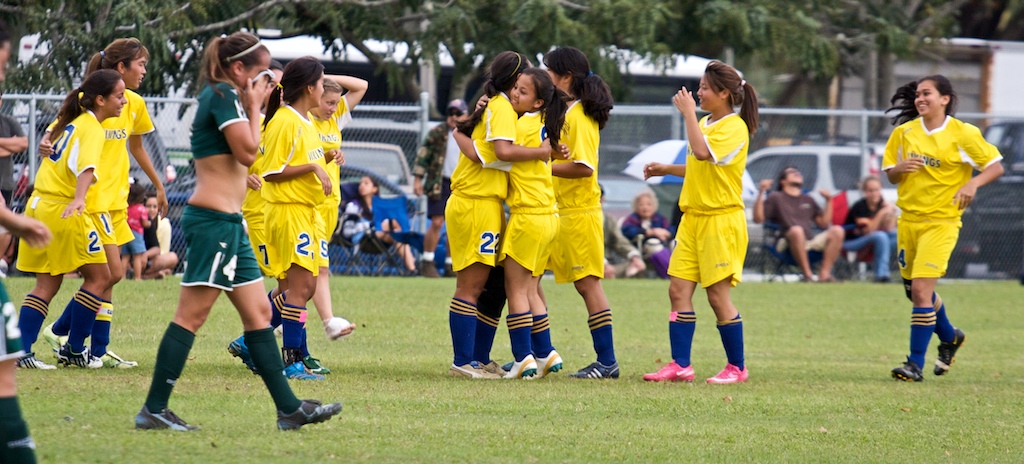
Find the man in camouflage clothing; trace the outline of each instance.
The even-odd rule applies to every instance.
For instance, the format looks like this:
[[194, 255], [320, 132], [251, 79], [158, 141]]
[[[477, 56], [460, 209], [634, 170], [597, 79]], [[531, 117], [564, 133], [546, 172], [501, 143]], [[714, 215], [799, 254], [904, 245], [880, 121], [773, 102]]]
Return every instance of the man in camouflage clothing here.
[[[418, 154], [413, 171], [414, 177], [414, 192], [418, 195], [426, 194], [428, 198], [427, 214], [430, 219], [430, 226], [424, 237], [424, 250], [419, 267], [421, 275], [428, 277], [440, 277], [434, 264], [435, 254], [444, 220], [446, 202], [451, 194], [450, 185], [450, 178], [458, 161], [460, 152], [452, 134], [457, 124], [468, 117], [468, 109], [466, 103], [459, 98], [448, 103], [446, 112], [447, 118], [445, 124], [440, 124], [429, 132]], [[446, 276], [454, 276], [451, 270], [451, 257], [446, 257]]]

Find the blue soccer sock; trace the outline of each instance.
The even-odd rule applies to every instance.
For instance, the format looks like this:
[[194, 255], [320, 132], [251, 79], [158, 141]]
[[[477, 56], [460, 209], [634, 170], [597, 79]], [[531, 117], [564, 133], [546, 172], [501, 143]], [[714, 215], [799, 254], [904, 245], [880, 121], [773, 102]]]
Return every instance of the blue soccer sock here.
[[531, 333], [533, 318], [531, 313], [527, 312], [518, 314], [509, 314], [506, 319], [506, 324], [508, 328], [512, 353], [516, 362], [522, 361], [527, 356], [532, 354], [532, 346]]
[[307, 309], [303, 306], [294, 306], [289, 304], [285, 304], [282, 309], [281, 313], [282, 317], [282, 344], [283, 348], [292, 349], [301, 349], [303, 329], [307, 316]]
[[476, 322], [473, 353], [473, 359], [482, 365], [488, 364], [492, 362], [490, 355], [497, 329], [500, 321], [478, 312], [476, 316]]
[[53, 325], [52, 329], [53, 333], [59, 336], [66, 336], [70, 333], [72, 315], [70, 311], [64, 310], [58, 318]]
[[39, 334], [48, 312], [48, 302], [36, 296], [29, 294], [25, 298], [20, 309], [19, 321], [18, 326], [21, 333], [21, 339], [25, 351], [31, 353], [33, 344], [37, 341]]
[[306, 327], [304, 325], [302, 329], [301, 346], [301, 351], [304, 358], [311, 356], [308, 348]]
[[674, 361], [681, 367], [686, 367], [691, 365], [691, 356], [692, 342], [695, 330], [696, 316], [694, 312], [682, 313], [684, 312], [678, 312], [675, 320], [670, 322], [669, 327], [671, 354]]
[[936, 321], [934, 333], [935, 333], [940, 341], [948, 343], [954, 341], [955, 337], [955, 329], [948, 319], [944, 302], [938, 294], [933, 292], [932, 300], [933, 306], [936, 310]]
[[280, 292], [277, 296], [273, 296], [273, 290], [266, 295], [271, 304], [272, 313], [271, 322], [271, 327], [276, 329], [278, 327], [282, 324], [282, 317], [281, 312], [285, 304], [286, 292]]
[[477, 323], [477, 305], [457, 298], [452, 298], [449, 309], [449, 322], [453, 346], [453, 365], [462, 366], [473, 361], [474, 353], [474, 347]]
[[617, 362], [615, 354], [613, 337], [612, 314], [609, 308], [588, 316], [588, 324], [592, 338], [593, 346], [599, 363], [605, 366], [611, 366]]
[[91, 355], [98, 357], [102, 357], [107, 351], [107, 346], [109, 345], [113, 311], [113, 304], [108, 302], [103, 302], [99, 311], [96, 315], [91, 338]]
[[936, 321], [936, 315], [933, 307], [913, 307], [910, 336], [910, 353], [909, 360], [915, 363], [919, 368], [923, 368], [927, 349], [932, 335], [935, 331]]
[[92, 331], [96, 316], [105, 300], [85, 290], [80, 288], [69, 302], [64, 312], [71, 312], [71, 329], [68, 334], [68, 340], [67, 344], [71, 352], [75, 354], [83, 353], [85, 349], [84, 341], [91, 336]]
[[538, 357], [547, 357], [554, 349], [551, 340], [550, 327], [548, 315], [544, 314], [543, 316], [532, 316], [531, 337], [532, 352]]
[[726, 321], [718, 321], [717, 326], [727, 357], [729, 363], [737, 367], [742, 371], [745, 367], [744, 362], [744, 348], [742, 319], [739, 313], [734, 319]]

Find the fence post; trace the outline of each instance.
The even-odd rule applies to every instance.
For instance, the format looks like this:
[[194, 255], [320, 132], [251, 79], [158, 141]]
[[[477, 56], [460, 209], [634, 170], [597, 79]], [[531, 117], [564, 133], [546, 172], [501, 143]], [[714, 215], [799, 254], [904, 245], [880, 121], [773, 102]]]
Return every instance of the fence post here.
[[861, 160], [861, 168], [862, 170], [860, 178], [864, 177], [870, 173], [870, 166], [868, 172], [863, 172], [864, 169], [868, 164], [865, 159], [869, 156], [868, 144], [869, 130], [869, 123], [868, 110], [863, 110], [860, 115], [860, 138]]
[[427, 135], [429, 127], [430, 109], [429, 96], [429, 92], [421, 92], [420, 97], [420, 142], [422, 143], [425, 139]]
[[681, 127], [682, 129], [681, 113], [677, 111], [671, 111], [670, 113], [671, 129], [670, 133], [672, 139], [678, 140], [682, 139]]
[[37, 121], [36, 113], [38, 105], [35, 94], [33, 94], [30, 100], [30, 106], [28, 119], [29, 123], [28, 136], [29, 145], [28, 150], [29, 168], [28, 175], [30, 184], [34, 184], [36, 174], [38, 166], [38, 143], [36, 139], [37, 135], [36, 125]]

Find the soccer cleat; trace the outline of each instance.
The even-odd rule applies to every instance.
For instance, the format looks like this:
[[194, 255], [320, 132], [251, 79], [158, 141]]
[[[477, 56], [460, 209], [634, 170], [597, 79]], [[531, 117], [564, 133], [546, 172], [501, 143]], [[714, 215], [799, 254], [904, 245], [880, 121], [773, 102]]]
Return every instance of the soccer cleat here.
[[244, 341], [244, 336], [240, 336], [229, 344], [227, 349], [232, 356], [237, 357], [251, 370], [253, 374], [259, 374], [251, 358], [247, 347]]
[[16, 364], [17, 368], [28, 369], [52, 370], [58, 368], [54, 365], [51, 365], [37, 359], [34, 355], [34, 353], [29, 353], [19, 358]]
[[923, 377], [921, 369], [912, 361], [908, 358], [904, 365], [900, 367], [894, 368], [891, 372], [893, 379], [911, 382], [919, 382], [923, 381]]
[[536, 360], [538, 370], [536, 375], [539, 377], [545, 377], [546, 375], [560, 371], [563, 363], [562, 359], [556, 351], [552, 350], [546, 357], [537, 357]]
[[677, 362], [674, 361], [664, 366], [655, 373], [651, 373], [643, 375], [643, 380], [654, 382], [693, 382], [695, 375], [692, 366], [681, 367]]
[[745, 367], [741, 371], [736, 365], [728, 364], [723, 370], [713, 377], [707, 379], [707, 383], [716, 384], [725, 384], [742, 383], [748, 381], [748, 372]]
[[473, 364], [477, 366], [484, 371], [493, 374], [498, 377], [504, 376], [506, 372], [499, 364], [492, 360], [487, 364], [480, 364], [476, 361], [473, 361]]
[[88, 347], [85, 348], [83, 352], [77, 354], [72, 352], [68, 344], [64, 344], [57, 353], [58, 360], [58, 364], [64, 365], [70, 367], [72, 366], [84, 368], [95, 369], [101, 368], [105, 365], [99, 358], [91, 355]]
[[463, 377], [475, 379], [497, 379], [501, 377], [501, 375], [488, 371], [477, 363], [472, 363], [459, 366], [453, 364], [450, 368], [449, 375], [456, 377]]
[[324, 376], [318, 374], [314, 374], [307, 371], [304, 364], [301, 362], [295, 362], [285, 367], [284, 372], [285, 377], [289, 379], [300, 380], [324, 380]]
[[584, 379], [602, 379], [606, 378], [617, 379], [620, 375], [618, 362], [616, 362], [609, 366], [604, 365], [598, 362], [595, 362], [591, 364], [575, 373], [569, 375], [568, 377]]
[[138, 363], [134, 361], [129, 361], [125, 360], [111, 351], [107, 351], [104, 355], [100, 357], [100, 358], [103, 363], [104, 367], [123, 369], [128, 369], [138, 367]]
[[44, 339], [51, 347], [55, 354], [59, 351], [60, 347], [66, 343], [68, 338], [66, 335], [60, 336], [53, 332], [53, 328], [54, 324], [50, 324], [43, 328], [41, 334]]
[[510, 369], [503, 378], [510, 379], [532, 379], [537, 376], [538, 366], [536, 361], [533, 355], [527, 355], [523, 360], [514, 362]]
[[165, 408], [158, 413], [150, 413], [144, 405], [135, 418], [135, 429], [147, 430], [170, 429], [176, 431], [192, 431], [199, 430], [199, 426], [193, 426], [188, 424], [169, 409]]
[[303, 358], [302, 363], [307, 368], [309, 372], [316, 374], [321, 374], [325, 375], [331, 373], [330, 369], [326, 367], [321, 364], [319, 359], [315, 358], [310, 355]]
[[939, 376], [946, 374], [949, 370], [951, 365], [954, 361], [954, 357], [957, 351], [963, 344], [966, 338], [964, 332], [958, 328], [955, 328], [955, 336], [953, 342], [943, 342], [938, 345], [938, 357], [935, 363], [934, 371], [934, 375]]
[[278, 410], [278, 418], [277, 423], [279, 430], [296, 430], [300, 428], [304, 425], [323, 422], [338, 414], [342, 411], [342, 403], [332, 403], [324, 406], [320, 401], [314, 400], [303, 400], [301, 406], [294, 412], [287, 415]]
[[334, 317], [324, 322], [325, 334], [329, 340], [337, 340], [351, 334], [355, 330], [355, 325], [343, 318], [339, 317]]

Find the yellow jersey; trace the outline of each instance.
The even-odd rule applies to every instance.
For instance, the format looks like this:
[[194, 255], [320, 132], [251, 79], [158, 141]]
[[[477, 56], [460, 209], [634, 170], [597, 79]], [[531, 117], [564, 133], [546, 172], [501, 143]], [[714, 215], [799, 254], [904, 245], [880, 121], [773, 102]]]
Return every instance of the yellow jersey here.
[[[263, 210], [266, 203], [260, 190], [254, 190], [247, 188], [245, 197], [242, 206], [242, 214], [249, 228], [264, 229], [264, 215]], [[257, 150], [257, 156], [253, 163], [248, 169], [248, 175], [256, 174], [262, 176], [260, 170], [264, 153], [264, 145], [261, 144]], [[260, 126], [262, 129], [265, 115], [260, 114]], [[263, 139], [263, 133], [266, 131], [261, 131], [261, 142]]]
[[572, 179], [566, 178], [554, 177], [553, 182], [559, 210], [582, 208], [589, 209], [600, 208], [600, 187], [598, 183], [598, 169], [600, 136], [598, 123], [585, 114], [582, 105], [578, 100], [571, 103], [566, 113], [560, 142], [569, 146], [570, 160], [553, 160], [552, 164], [569, 163], [577, 163], [585, 165], [593, 170], [593, 174], [589, 177]]
[[[508, 197], [506, 201], [510, 208], [511, 212], [515, 213], [520, 208], [536, 209], [533, 214], [550, 213], [556, 212], [550, 163], [542, 160], [514, 161], [509, 172], [509, 188]], [[534, 148], [539, 147], [546, 137], [541, 112], [525, 114], [518, 119], [516, 145]]]
[[954, 202], [955, 193], [972, 178], [972, 169], [981, 170], [1002, 159], [997, 148], [987, 142], [977, 127], [954, 118], [948, 115], [942, 125], [931, 132], [925, 128], [923, 118], [916, 118], [897, 127], [891, 134], [886, 146], [882, 167], [885, 171], [893, 168], [901, 160], [907, 157], [921, 158], [924, 162], [922, 168], [913, 173], [905, 173], [902, 180], [897, 186], [898, 199], [896, 205], [900, 208], [902, 218], [913, 221], [929, 219], [959, 219], [962, 213]]
[[691, 212], [704, 215], [713, 215], [730, 213], [745, 208], [742, 196], [742, 177], [745, 170], [749, 145], [749, 130], [745, 122], [734, 112], [717, 121], [709, 124], [710, 114], [699, 120], [700, 131], [711, 154], [711, 159], [704, 161], [698, 161], [688, 143], [686, 162], [686, 175], [679, 201], [680, 210], [685, 213]]
[[155, 130], [145, 102], [141, 96], [131, 90], [125, 89], [126, 103], [122, 109], [120, 116], [107, 118], [102, 123], [105, 133], [105, 141], [99, 162], [104, 174], [95, 189], [90, 189], [89, 194], [97, 197], [95, 202], [101, 211], [121, 210], [128, 208], [129, 178], [130, 161], [127, 143], [129, 136], [149, 133]]
[[517, 131], [516, 127], [518, 116], [505, 93], [500, 93], [489, 101], [480, 122], [475, 126], [472, 134], [473, 144], [480, 159], [479, 164], [461, 155], [451, 178], [451, 191], [455, 194], [473, 198], [489, 198], [506, 199], [508, 192], [508, 182], [507, 173], [512, 163], [498, 160], [495, 154], [494, 141], [503, 140], [515, 143]]
[[[326, 170], [324, 152], [318, 132], [312, 122], [289, 105], [280, 108], [267, 125], [261, 142], [263, 155], [260, 164], [260, 174], [265, 178], [269, 175], [281, 173], [287, 166], [299, 166], [316, 163]], [[280, 182], [264, 181], [261, 191], [264, 200], [271, 203], [289, 203], [315, 206], [324, 202], [326, 198], [320, 179], [313, 172]]]
[[[323, 120], [313, 117], [311, 119], [318, 132], [325, 154], [334, 149], [340, 149], [342, 140], [341, 137], [341, 130], [352, 120], [347, 100], [344, 96], [341, 97], [338, 105], [335, 111], [330, 118]], [[326, 170], [332, 182], [332, 191], [326, 200], [337, 203], [340, 202], [340, 166], [336, 163], [327, 160], [326, 165]]]
[[[35, 182], [35, 192], [42, 194], [69, 199], [74, 199], [78, 176], [88, 169], [94, 169], [94, 175], [97, 180], [101, 178], [95, 172], [104, 144], [104, 129], [93, 112], [86, 110], [66, 126], [53, 145], [53, 152], [50, 156], [43, 158]], [[86, 212], [102, 212], [92, 211], [87, 203]], [[95, 190], [95, 186], [90, 186], [89, 191]]]

